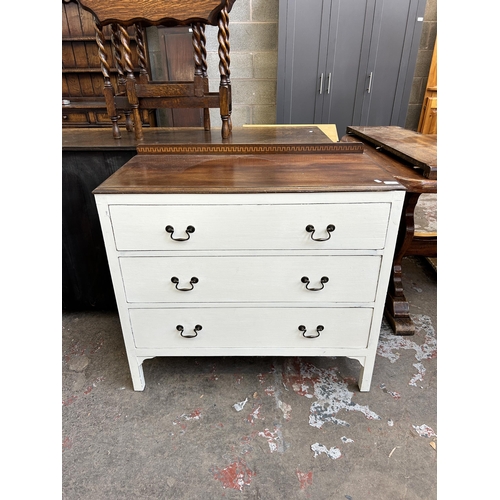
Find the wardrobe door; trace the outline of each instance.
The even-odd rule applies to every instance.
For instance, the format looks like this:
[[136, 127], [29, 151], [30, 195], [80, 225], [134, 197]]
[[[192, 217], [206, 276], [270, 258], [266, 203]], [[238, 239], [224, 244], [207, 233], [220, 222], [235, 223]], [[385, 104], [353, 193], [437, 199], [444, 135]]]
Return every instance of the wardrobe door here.
[[364, 92], [359, 97], [354, 110], [353, 124], [367, 126], [395, 125], [404, 126], [421, 33], [426, 0], [377, 0], [374, 18], [367, 72], [365, 74], [360, 67], [360, 80], [364, 80]]
[[277, 123], [288, 123], [307, 124], [316, 123], [315, 116], [318, 109], [320, 113], [323, 106], [326, 79], [326, 61], [331, 0], [279, 0], [279, 40], [278, 63], [277, 116]]
[[357, 96], [363, 95], [366, 83], [362, 77], [366, 75], [375, 7], [375, 0], [331, 0], [331, 9], [328, 41], [327, 46], [327, 62], [325, 100], [324, 105], [320, 112], [315, 115], [315, 123], [336, 123], [339, 138], [345, 134], [347, 126], [354, 124], [354, 112]]

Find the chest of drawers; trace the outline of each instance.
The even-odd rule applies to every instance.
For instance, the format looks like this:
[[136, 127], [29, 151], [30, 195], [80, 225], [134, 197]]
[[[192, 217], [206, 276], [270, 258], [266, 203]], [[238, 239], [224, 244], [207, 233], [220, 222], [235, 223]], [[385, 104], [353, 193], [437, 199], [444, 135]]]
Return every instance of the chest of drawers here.
[[273, 155], [268, 157], [245, 155], [137, 155], [94, 191], [104, 238], [134, 389], [144, 390], [143, 361], [156, 356], [347, 356], [360, 361], [359, 389], [369, 391], [385, 298], [404, 195], [404, 189], [363, 155]]

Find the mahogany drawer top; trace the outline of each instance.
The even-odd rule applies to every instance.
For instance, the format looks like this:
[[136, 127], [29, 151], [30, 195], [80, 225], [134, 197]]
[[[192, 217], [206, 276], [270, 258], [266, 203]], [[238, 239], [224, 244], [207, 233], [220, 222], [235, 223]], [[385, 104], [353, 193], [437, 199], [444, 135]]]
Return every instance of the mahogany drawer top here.
[[274, 193], [374, 191], [405, 190], [390, 174], [380, 167], [364, 153], [342, 153], [340, 154], [238, 154], [224, 155], [210, 154], [204, 155], [190, 154], [170, 155], [154, 154], [150, 155], [140, 154], [134, 157], [93, 191], [94, 194], [179, 193]]

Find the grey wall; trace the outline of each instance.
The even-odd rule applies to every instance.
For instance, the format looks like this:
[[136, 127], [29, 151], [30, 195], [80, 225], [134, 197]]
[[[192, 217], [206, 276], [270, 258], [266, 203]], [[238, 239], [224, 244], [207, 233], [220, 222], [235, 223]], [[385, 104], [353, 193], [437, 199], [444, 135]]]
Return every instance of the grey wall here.
[[[233, 97], [233, 111], [232, 116], [233, 126], [237, 127], [246, 124], [269, 124], [276, 123], [276, 92], [278, 49], [278, 8], [279, 0], [236, 0], [229, 17], [231, 78]], [[406, 128], [416, 130], [420, 115], [437, 29], [437, 0], [428, 0], [424, 18], [422, 34], [406, 123]], [[210, 90], [216, 91], [219, 85], [217, 31], [217, 27], [207, 26], [206, 30], [207, 44], [207, 58], [209, 70]], [[149, 28], [148, 40], [154, 78], [154, 68], [159, 62], [159, 48], [156, 34]], [[214, 127], [220, 127], [220, 117], [217, 110], [211, 110], [211, 119]]]

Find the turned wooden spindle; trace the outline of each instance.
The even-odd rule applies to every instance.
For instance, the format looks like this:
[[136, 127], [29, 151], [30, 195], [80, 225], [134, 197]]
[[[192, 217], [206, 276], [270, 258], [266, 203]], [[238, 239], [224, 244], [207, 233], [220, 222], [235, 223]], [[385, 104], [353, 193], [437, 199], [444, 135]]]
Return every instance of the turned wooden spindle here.
[[130, 37], [126, 28], [119, 24], [120, 42], [122, 49], [122, 60], [126, 76], [126, 82], [127, 96], [132, 109], [134, 125], [135, 137], [138, 140], [142, 140], [143, 136], [142, 123], [139, 108], [139, 101], [135, 91], [136, 79], [133, 70], [132, 60], [131, 56]]
[[105, 46], [105, 38], [102, 29], [102, 27], [98, 19], [94, 17], [94, 27], [96, 35], [96, 40], [98, 48], [98, 54], [104, 81], [103, 93], [106, 101], [106, 105], [110, 119], [112, 123], [112, 132], [115, 139], [121, 138], [121, 134], [118, 125], [118, 118], [114, 98], [114, 91], [110, 77], [110, 67], [107, 56]]
[[[123, 68], [121, 47], [120, 40], [120, 33], [118, 23], [111, 23], [111, 41], [113, 56], [115, 62], [115, 66], [118, 74], [117, 81], [117, 93], [121, 95], [126, 95], [126, 82], [125, 73]], [[123, 110], [126, 122], [126, 129], [129, 133], [133, 131], [133, 124], [130, 110]]]
[[222, 137], [225, 139], [229, 137], [231, 130], [231, 124], [230, 120], [231, 106], [230, 59], [229, 26], [229, 17], [226, 5], [220, 12], [218, 27], [218, 39], [219, 47], [218, 51], [219, 57], [220, 89], [220, 111], [222, 123]]

